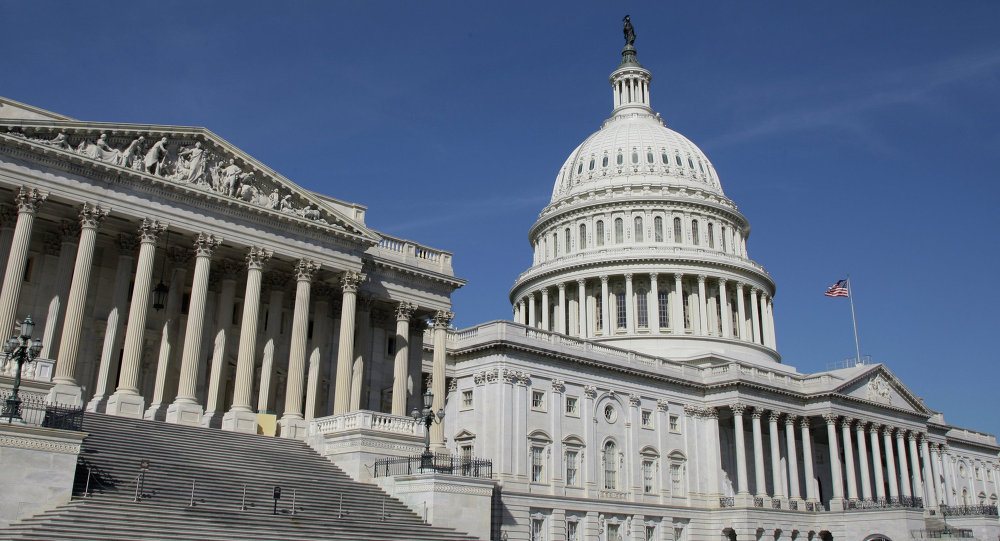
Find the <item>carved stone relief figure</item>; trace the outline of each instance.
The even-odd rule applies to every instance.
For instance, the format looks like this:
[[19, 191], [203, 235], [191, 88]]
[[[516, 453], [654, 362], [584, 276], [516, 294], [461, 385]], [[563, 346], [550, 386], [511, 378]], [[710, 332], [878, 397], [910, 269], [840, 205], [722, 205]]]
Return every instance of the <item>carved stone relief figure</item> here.
[[166, 147], [167, 141], [167, 137], [162, 137], [146, 154], [144, 160], [144, 170], [145, 172], [161, 176], [168, 152]]
[[206, 171], [206, 152], [201, 143], [197, 142], [194, 146], [181, 149], [178, 154], [177, 173], [177, 179], [193, 183], [206, 183], [204, 176]]
[[121, 151], [115, 163], [120, 166], [128, 168], [133, 166], [138, 156], [142, 151], [142, 146], [146, 138], [140, 136], [132, 141], [125, 149]]

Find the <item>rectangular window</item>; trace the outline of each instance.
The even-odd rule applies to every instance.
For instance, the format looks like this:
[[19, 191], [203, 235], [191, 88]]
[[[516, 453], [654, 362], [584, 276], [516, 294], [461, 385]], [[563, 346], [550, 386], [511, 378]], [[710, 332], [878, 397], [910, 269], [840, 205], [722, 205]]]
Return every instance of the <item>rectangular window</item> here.
[[595, 302], [596, 314], [595, 319], [596, 323], [595, 330], [603, 330], [604, 326], [603, 315], [603, 300], [602, 295], [595, 295]]
[[652, 460], [643, 460], [642, 464], [643, 486], [644, 493], [653, 493], [654, 465]]
[[677, 216], [674, 220], [674, 242], [680, 244], [678, 243], [682, 243], [682, 230], [681, 219]]
[[595, 238], [597, 246], [604, 246], [604, 234], [605, 236], [604, 227], [604, 221], [597, 221]]
[[637, 324], [639, 328], [649, 328], [648, 319], [648, 311], [647, 292], [641, 289], [637, 291], [636, 296]]
[[620, 533], [620, 526], [616, 524], [607, 524], [607, 541], [622, 541]]
[[698, 224], [697, 220], [693, 220], [691, 225], [692, 241], [695, 246], [699, 245], [700, 241], [700, 237]]
[[720, 227], [721, 234], [720, 239], [721, 243], [721, 247], [722, 251], [726, 251], [727, 249], [726, 238], [726, 230], [725, 226]]
[[466, 390], [462, 392], [462, 409], [469, 409], [473, 407], [473, 390]]
[[616, 308], [616, 323], [618, 329], [625, 329], [627, 325], [627, 317], [625, 296], [625, 292], [618, 292], [615, 294]]
[[578, 522], [572, 521], [567, 523], [567, 541], [579, 541], [579, 537], [578, 530], [579, 532]]
[[647, 428], [652, 428], [652, 415], [650, 410], [642, 410], [641, 415], [641, 423], [642, 427]]
[[656, 217], [654, 220], [654, 237], [656, 242], [663, 242], [663, 222], [661, 217]]
[[653, 525], [645, 525], [645, 541], [655, 541], [656, 533], [656, 527]]
[[531, 521], [531, 541], [544, 541], [544, 519], [540, 518], [533, 518]]
[[567, 396], [565, 400], [565, 412], [567, 415], [576, 416], [578, 415], [578, 398], [573, 396]]
[[673, 433], [680, 433], [679, 418], [677, 415], [669, 415], [669, 431]]
[[661, 329], [669, 327], [669, 312], [668, 291], [662, 290], [657, 292], [658, 311], [659, 325]]
[[532, 391], [532, 409], [544, 411], [545, 407], [545, 393], [542, 391]]
[[574, 450], [568, 450], [565, 452], [566, 474], [566, 484], [569, 486], [578, 486], [578, 476], [577, 478], [578, 470], [578, 451]]
[[680, 496], [682, 488], [681, 469], [680, 464], [671, 464], [670, 468], [671, 488], [671, 493], [676, 496]]
[[544, 449], [539, 446], [533, 446], [531, 449], [531, 482], [544, 482], [543, 474], [544, 472], [543, 465], [543, 457]]

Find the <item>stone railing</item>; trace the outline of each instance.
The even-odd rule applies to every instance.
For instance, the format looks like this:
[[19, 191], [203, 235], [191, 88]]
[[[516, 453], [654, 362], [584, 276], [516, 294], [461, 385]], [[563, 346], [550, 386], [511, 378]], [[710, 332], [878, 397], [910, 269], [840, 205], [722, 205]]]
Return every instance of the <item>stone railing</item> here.
[[333, 434], [355, 430], [365, 430], [382, 433], [411, 435], [416, 436], [424, 436], [424, 425], [408, 416], [400, 416], [383, 413], [362, 410], [314, 419], [310, 424], [310, 434]]
[[452, 254], [446, 251], [438, 250], [407, 240], [393, 237], [379, 233], [382, 238], [376, 247], [371, 250], [388, 259], [395, 260], [421, 267], [436, 270], [448, 274], [452, 274]]
[[[38, 358], [32, 362], [24, 364], [22, 370], [22, 380], [27, 381], [50, 382], [54, 373], [55, 360], [42, 358]], [[0, 355], [0, 375], [7, 376], [13, 378], [16, 370], [17, 364], [8, 360], [7, 355]]]
[[628, 498], [628, 492], [608, 489], [604, 489], [599, 491], [599, 498], [601, 499], [618, 500], [623, 501]]

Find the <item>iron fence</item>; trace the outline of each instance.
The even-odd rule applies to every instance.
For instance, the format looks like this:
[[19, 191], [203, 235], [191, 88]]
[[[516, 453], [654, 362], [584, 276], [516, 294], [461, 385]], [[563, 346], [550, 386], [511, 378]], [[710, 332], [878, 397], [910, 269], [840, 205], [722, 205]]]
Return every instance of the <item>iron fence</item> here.
[[909, 508], [920, 509], [924, 507], [922, 498], [916, 497], [899, 497], [901, 498], [878, 499], [847, 499], [845, 509], [850, 510], [880, 509], [901, 508]]
[[720, 507], [724, 508], [733, 507], [735, 506], [735, 497], [720, 497]]
[[0, 394], [0, 403], [3, 407], [2, 415], [0, 415], [0, 422], [11, 424], [20, 424], [75, 431], [81, 431], [83, 420], [83, 408], [65, 405], [48, 403], [45, 398], [29, 394], [19, 394], [20, 403], [8, 403], [12, 393], [8, 390], [2, 390]]
[[472, 457], [453, 456], [449, 454], [440, 453], [427, 455], [418, 455], [406, 457], [388, 457], [376, 460], [374, 464], [374, 477], [387, 477], [431, 472], [479, 478], [492, 478], [492, 460]]
[[944, 516], [998, 516], [998, 506], [995, 504], [980, 504], [976, 505], [950, 506], [941, 506], [941, 511]]

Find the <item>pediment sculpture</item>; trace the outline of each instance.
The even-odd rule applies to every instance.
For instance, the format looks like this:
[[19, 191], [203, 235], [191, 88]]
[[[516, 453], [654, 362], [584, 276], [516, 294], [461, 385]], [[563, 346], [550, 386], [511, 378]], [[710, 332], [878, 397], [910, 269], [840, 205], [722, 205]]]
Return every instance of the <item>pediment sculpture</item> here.
[[878, 374], [869, 379], [867, 386], [867, 399], [871, 401], [887, 404], [892, 404], [890, 385], [881, 374]]

